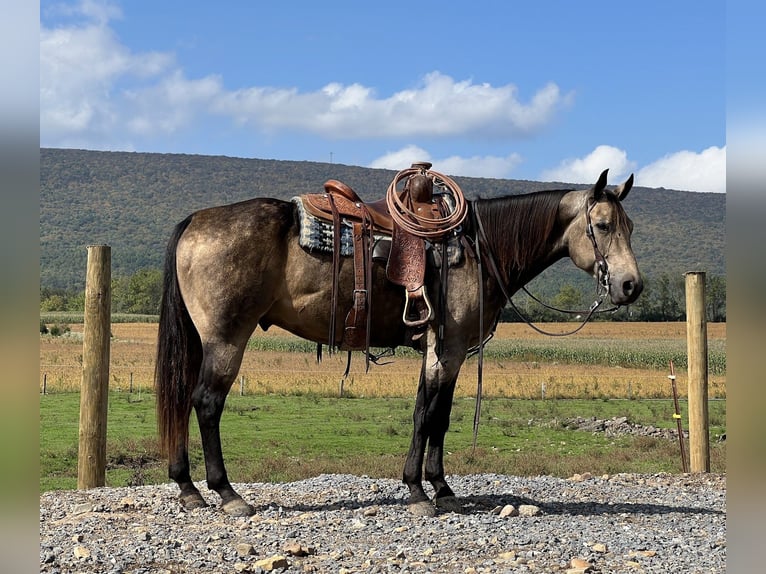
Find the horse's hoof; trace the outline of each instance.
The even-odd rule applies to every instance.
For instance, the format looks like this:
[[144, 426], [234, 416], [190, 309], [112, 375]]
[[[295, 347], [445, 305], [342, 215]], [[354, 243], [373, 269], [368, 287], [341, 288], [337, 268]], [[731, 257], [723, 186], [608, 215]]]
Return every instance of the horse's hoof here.
[[191, 494], [182, 495], [179, 497], [182, 507], [186, 510], [192, 510], [209, 506], [202, 496], [198, 493], [189, 493]]
[[446, 496], [435, 499], [435, 504], [436, 508], [449, 512], [462, 513], [463, 509], [462, 505], [459, 501], [456, 496]]
[[222, 508], [225, 513], [231, 516], [242, 517], [252, 516], [255, 512], [254, 507], [248, 504], [240, 498], [235, 498], [222, 504]]
[[419, 502], [411, 503], [407, 506], [410, 513], [416, 516], [427, 517], [434, 517], [436, 514], [436, 509], [433, 504], [429, 501], [421, 501]]

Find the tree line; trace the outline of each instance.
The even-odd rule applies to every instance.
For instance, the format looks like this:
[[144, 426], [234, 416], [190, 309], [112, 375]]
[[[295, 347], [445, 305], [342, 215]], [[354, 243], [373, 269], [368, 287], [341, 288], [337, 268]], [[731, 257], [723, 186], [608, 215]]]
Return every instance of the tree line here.
[[[636, 303], [613, 314], [596, 315], [597, 319], [656, 322], [681, 321], [686, 320], [685, 285], [684, 278], [663, 273], [656, 277], [644, 278], [644, 290]], [[159, 314], [163, 277], [161, 269], [145, 269], [129, 275], [112, 278], [112, 313], [150, 315]], [[525, 320], [536, 322], [545, 322], [582, 319], [582, 314], [565, 315], [557, 311], [547, 308], [522, 292], [513, 296], [514, 305], [520, 310], [522, 317], [509, 305], [503, 310], [500, 321], [515, 322]], [[40, 291], [40, 312], [82, 312], [84, 308], [85, 292], [42, 287]], [[706, 319], [711, 322], [726, 322], [726, 280], [724, 276], [706, 274]], [[585, 294], [581, 288], [570, 284], [563, 284], [555, 295], [546, 304], [557, 309], [586, 311], [592, 303], [593, 296]]]

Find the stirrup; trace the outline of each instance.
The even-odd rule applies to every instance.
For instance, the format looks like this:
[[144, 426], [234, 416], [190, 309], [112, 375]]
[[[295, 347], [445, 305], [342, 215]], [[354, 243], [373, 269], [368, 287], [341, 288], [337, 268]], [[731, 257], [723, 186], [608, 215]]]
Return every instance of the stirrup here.
[[[403, 323], [408, 327], [417, 327], [426, 324], [433, 318], [434, 312], [431, 304], [426, 292], [424, 284], [413, 291], [405, 290], [405, 304], [402, 317]], [[411, 304], [415, 306], [415, 310], [418, 314], [418, 318], [414, 320], [409, 320], [408, 315]]]

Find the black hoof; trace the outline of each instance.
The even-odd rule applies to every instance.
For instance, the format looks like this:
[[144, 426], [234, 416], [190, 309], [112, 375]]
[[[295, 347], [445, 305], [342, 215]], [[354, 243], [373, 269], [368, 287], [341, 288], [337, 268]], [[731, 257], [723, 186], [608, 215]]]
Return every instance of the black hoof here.
[[444, 511], [449, 512], [461, 513], [463, 510], [462, 504], [459, 501], [456, 496], [443, 496], [445, 497], [436, 498], [434, 503], [437, 508]]

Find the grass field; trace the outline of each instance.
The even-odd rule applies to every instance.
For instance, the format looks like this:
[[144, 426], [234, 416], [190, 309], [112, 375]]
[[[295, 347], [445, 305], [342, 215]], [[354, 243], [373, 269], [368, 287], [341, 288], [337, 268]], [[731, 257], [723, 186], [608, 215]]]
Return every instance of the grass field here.
[[[448, 473], [495, 472], [524, 475], [544, 474], [566, 476], [585, 471], [595, 473], [681, 471], [678, 441], [628, 436], [613, 438], [564, 428], [562, 421], [575, 416], [606, 418], [625, 415], [633, 423], [675, 428], [667, 362], [673, 359], [682, 400], [686, 393], [685, 324], [592, 323], [576, 336], [553, 340], [519, 324], [503, 324], [486, 349], [484, 371], [484, 400], [477, 452], [471, 450], [476, 370], [476, 358], [468, 360], [458, 385], [445, 458]], [[412, 352], [398, 352], [389, 365], [374, 366], [365, 374], [362, 355], [356, 354], [342, 399], [337, 397], [346, 353], [326, 357], [316, 365], [314, 346], [275, 328], [251, 339], [239, 380], [233, 387], [222, 422], [223, 448], [233, 482], [296, 480], [324, 472], [342, 472], [399, 478], [410, 438], [412, 409], [421, 359]], [[116, 323], [112, 325], [107, 486], [147, 484], [167, 481], [164, 462], [157, 451], [152, 378], [156, 323]], [[82, 325], [72, 323], [68, 337], [40, 336], [40, 489], [76, 488], [80, 380], [82, 375]], [[710, 398], [725, 399], [725, 324], [709, 324], [708, 329], [710, 364]], [[710, 402], [711, 437], [725, 432], [726, 400]], [[193, 420], [191, 459], [195, 479], [205, 478], [199, 437]], [[725, 472], [725, 444], [711, 440], [711, 463], [713, 472]]]
[[[307, 396], [230, 396], [221, 423], [223, 449], [232, 482], [293, 481], [323, 473], [348, 473], [378, 477], [400, 478], [410, 439], [413, 400], [401, 398], [354, 399]], [[473, 399], [456, 399], [446, 443], [445, 465], [449, 474], [492, 472], [522, 475], [550, 475], [566, 477], [576, 473], [610, 474], [620, 472], [681, 472], [678, 441], [638, 436], [613, 437], [566, 428], [563, 421], [576, 416], [604, 418], [623, 416], [638, 424], [675, 428], [672, 401], [651, 400], [532, 400], [490, 399], [483, 401], [476, 453], [472, 452]], [[157, 451], [153, 394], [111, 393], [107, 434], [107, 486], [139, 485], [166, 482], [166, 464]], [[76, 488], [79, 398], [77, 392], [40, 396], [40, 491]], [[712, 472], [725, 472], [725, 444], [713, 440], [725, 430], [726, 401], [714, 401], [710, 403]], [[193, 418], [190, 460], [195, 481], [205, 477], [198, 431]]]

